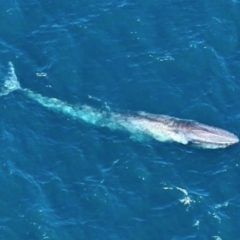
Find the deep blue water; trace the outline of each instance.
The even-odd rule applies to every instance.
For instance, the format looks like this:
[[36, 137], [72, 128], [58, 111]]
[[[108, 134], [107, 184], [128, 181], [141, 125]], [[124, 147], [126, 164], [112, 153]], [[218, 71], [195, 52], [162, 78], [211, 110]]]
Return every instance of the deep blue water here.
[[[108, 239], [123, 240], [127, 239], [150, 240], [216, 239], [220, 240], [239, 239], [240, 211], [240, 192], [239, 145], [220, 150], [203, 150], [172, 143], [161, 143], [154, 141], [134, 142], [125, 132], [116, 132], [90, 125], [48, 110], [17, 91], [0, 98], [1, 129], [0, 174], [0, 239], [59, 240], [93, 239], [102, 240]], [[2, 1], [0, 12], [0, 69], [1, 85], [8, 70], [8, 61], [13, 62], [19, 80], [22, 86], [48, 97], [53, 97], [74, 105], [88, 104], [100, 109], [107, 105], [111, 110], [124, 111], [142, 111], [192, 119], [228, 130], [240, 137], [240, 2], [236, 0], [191, 1], [177, 0], [141, 0], [137, 1], [125, 0], [67, 0], [31, 0]]]

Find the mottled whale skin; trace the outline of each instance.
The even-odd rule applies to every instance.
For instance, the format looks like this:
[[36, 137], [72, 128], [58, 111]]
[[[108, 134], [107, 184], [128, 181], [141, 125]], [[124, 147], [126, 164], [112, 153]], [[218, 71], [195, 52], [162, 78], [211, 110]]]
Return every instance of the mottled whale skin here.
[[142, 131], [146, 132], [150, 135], [157, 140], [162, 141], [174, 141], [183, 144], [190, 144], [198, 147], [211, 149], [224, 148], [231, 145], [235, 144], [239, 142], [239, 140], [237, 136], [225, 130], [200, 123], [196, 121], [185, 119], [181, 119], [164, 115], [155, 115], [141, 112], [137, 114], [132, 116], [127, 116], [127, 117], [131, 123], [137, 125]]
[[227, 131], [190, 120], [176, 118], [164, 115], [156, 115], [143, 112], [131, 113], [119, 113], [113, 112], [108, 109], [101, 111], [90, 106], [84, 105], [76, 107], [55, 98], [50, 98], [43, 96], [28, 89], [21, 88], [20, 84], [17, 79], [12, 63], [9, 63], [9, 70], [8, 75], [1, 89], [0, 96], [6, 95], [13, 91], [18, 90], [22, 91], [26, 96], [48, 109], [53, 111], [62, 113], [75, 119], [78, 119], [91, 124], [102, 127], [106, 127], [112, 130], [121, 130], [129, 132], [132, 138], [138, 140], [143, 140], [147, 136], [161, 142], [177, 142], [185, 145], [188, 144], [197, 146], [203, 148], [214, 149], [223, 148], [240, 142], [237, 136]]

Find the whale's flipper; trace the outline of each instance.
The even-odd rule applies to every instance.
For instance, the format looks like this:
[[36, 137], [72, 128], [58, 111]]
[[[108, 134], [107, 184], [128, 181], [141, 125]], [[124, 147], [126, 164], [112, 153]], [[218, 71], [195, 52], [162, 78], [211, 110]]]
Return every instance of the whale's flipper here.
[[8, 95], [10, 93], [18, 89], [21, 89], [20, 83], [18, 82], [17, 77], [15, 73], [15, 70], [13, 65], [10, 61], [9, 64], [9, 69], [7, 77], [4, 80], [3, 86], [1, 88], [0, 92], [0, 96]]
[[173, 133], [172, 132], [171, 136], [174, 141], [185, 145], [189, 143], [189, 139], [187, 139], [187, 137], [182, 134], [181, 134], [177, 132]]

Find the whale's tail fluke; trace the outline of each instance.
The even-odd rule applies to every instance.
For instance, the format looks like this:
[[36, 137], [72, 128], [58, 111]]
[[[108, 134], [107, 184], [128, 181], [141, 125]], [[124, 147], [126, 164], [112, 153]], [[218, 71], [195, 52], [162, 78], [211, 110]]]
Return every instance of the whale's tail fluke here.
[[7, 77], [4, 80], [3, 86], [1, 87], [0, 92], [0, 96], [8, 95], [10, 93], [18, 89], [21, 89], [20, 83], [18, 81], [17, 76], [16, 76], [14, 67], [12, 63], [13, 62], [9, 62], [9, 69]]

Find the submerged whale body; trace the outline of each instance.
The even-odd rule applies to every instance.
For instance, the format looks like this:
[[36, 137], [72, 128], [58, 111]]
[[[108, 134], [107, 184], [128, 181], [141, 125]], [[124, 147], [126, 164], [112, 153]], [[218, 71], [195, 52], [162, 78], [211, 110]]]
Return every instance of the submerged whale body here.
[[238, 143], [239, 141], [238, 137], [232, 133], [222, 129], [202, 124], [192, 120], [181, 119], [164, 115], [156, 115], [142, 112], [123, 114], [112, 112], [108, 110], [104, 111], [99, 111], [93, 107], [84, 105], [80, 107], [75, 107], [58, 99], [45, 97], [28, 89], [21, 88], [16, 76], [12, 63], [8, 63], [10, 67], [8, 75], [1, 89], [0, 96], [6, 95], [13, 91], [18, 90], [22, 91], [26, 96], [32, 99], [48, 109], [61, 113], [97, 126], [106, 127], [112, 130], [124, 130], [129, 132], [134, 139], [143, 139], [146, 135], [158, 141], [165, 142], [169, 141], [172, 142], [177, 142], [185, 145], [190, 144], [203, 148], [214, 149], [223, 148]]

